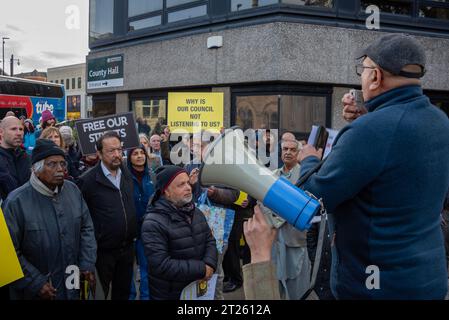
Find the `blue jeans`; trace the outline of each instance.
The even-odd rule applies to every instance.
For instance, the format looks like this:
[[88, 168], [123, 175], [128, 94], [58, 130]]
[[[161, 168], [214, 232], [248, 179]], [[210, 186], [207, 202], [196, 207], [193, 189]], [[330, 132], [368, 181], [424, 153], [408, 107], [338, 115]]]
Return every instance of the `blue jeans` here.
[[[139, 265], [140, 275], [140, 300], [150, 300], [149, 292], [148, 277], [148, 264], [147, 259], [144, 253], [144, 247], [142, 241], [138, 239], [135, 246], [136, 248], [136, 253], [137, 261]], [[137, 295], [136, 290], [134, 279], [134, 273], [133, 275], [133, 279], [131, 283], [131, 291], [129, 299], [131, 300], [135, 300]]]

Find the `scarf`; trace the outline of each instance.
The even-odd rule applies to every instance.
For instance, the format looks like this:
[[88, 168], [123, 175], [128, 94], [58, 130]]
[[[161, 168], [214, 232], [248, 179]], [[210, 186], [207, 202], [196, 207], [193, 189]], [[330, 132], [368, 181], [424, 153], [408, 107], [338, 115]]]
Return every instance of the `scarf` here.
[[32, 172], [30, 179], [30, 183], [33, 188], [38, 192], [45, 196], [54, 198], [60, 191], [60, 187], [57, 187], [54, 191], [48, 188], [45, 184], [41, 182], [34, 172]]

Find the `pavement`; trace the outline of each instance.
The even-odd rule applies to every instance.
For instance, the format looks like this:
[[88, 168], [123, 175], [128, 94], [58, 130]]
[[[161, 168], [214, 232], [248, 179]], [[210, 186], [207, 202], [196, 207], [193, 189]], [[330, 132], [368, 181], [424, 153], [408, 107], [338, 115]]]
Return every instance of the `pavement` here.
[[227, 293], [223, 293], [224, 299], [227, 300], [245, 300], [243, 286], [238, 289], [232, 292]]

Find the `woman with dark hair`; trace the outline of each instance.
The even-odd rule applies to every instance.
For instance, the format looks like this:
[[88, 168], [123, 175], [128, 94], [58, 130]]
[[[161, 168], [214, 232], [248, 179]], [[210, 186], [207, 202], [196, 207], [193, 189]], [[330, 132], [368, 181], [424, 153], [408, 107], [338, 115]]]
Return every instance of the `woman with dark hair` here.
[[31, 155], [33, 149], [34, 149], [36, 141], [35, 130], [32, 119], [27, 119], [25, 120], [24, 121], [24, 146], [25, 150], [28, 155]]
[[[150, 299], [148, 284], [148, 263], [144, 253], [144, 249], [141, 238], [141, 233], [142, 225], [148, 202], [154, 192], [154, 188], [147, 162], [148, 157], [147, 154], [146, 149], [142, 144], [141, 146], [129, 150], [127, 163], [128, 168], [132, 175], [134, 187], [134, 199], [136, 210], [138, 229], [138, 238], [136, 242], [136, 252], [137, 262], [139, 266], [140, 274], [140, 300], [148, 300]], [[130, 300], [134, 300], [136, 297], [136, 288], [133, 280], [131, 284], [131, 289]]]

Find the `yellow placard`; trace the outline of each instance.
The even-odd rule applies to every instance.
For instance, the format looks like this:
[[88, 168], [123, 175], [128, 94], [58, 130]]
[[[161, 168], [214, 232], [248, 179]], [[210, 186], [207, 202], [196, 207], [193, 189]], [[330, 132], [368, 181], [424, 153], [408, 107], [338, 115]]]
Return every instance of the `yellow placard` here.
[[248, 194], [242, 191], [240, 191], [239, 197], [234, 203], [237, 205], [241, 206], [243, 202], [244, 201], [248, 199]]
[[214, 132], [219, 132], [224, 125], [224, 93], [169, 93], [168, 98], [168, 118], [167, 122], [172, 132], [181, 131], [193, 133], [203, 130]]
[[14, 248], [13, 243], [11, 239], [9, 231], [4, 218], [3, 212], [0, 208], [0, 287], [4, 286], [21, 278], [25, 276], [24, 275]]

